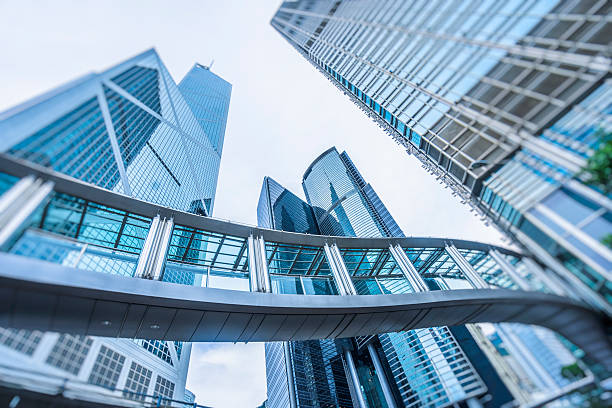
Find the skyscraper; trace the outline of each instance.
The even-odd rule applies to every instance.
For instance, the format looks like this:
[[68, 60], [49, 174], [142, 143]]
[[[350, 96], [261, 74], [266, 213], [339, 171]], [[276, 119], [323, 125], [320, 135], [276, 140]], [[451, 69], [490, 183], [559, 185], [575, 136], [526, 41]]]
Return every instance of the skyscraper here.
[[353, 1], [300, 0], [284, 2], [270, 22], [281, 35], [404, 148], [422, 161], [426, 168], [454, 190], [455, 194], [537, 257], [553, 278], [560, 281], [559, 293], [573, 293], [608, 313], [612, 312], [612, 252], [609, 245], [612, 229], [609, 185], [584, 170], [597, 149], [610, 144], [612, 83], [609, 74], [612, 64], [609, 53], [610, 3], [581, 0], [488, 2], [402, 1]]
[[[437, 407], [469, 400], [473, 404], [478, 404], [475, 397], [484, 395], [488, 388], [495, 388], [494, 406], [512, 401], [512, 397], [469, 334], [462, 333], [462, 341], [470, 344], [472, 355], [479, 360], [481, 370], [488, 377], [483, 380], [462, 349], [450, 328], [440, 327], [345, 340], [278, 343], [266, 344], [266, 358], [268, 381], [268, 395], [270, 406], [292, 406], [299, 407], [322, 406], [418, 406]], [[308, 204], [269, 178], [265, 177], [258, 207], [258, 221], [261, 226], [292, 231], [342, 236], [387, 237], [402, 237], [403, 233], [371, 186], [363, 178], [346, 153], [339, 154], [334, 147], [319, 156], [305, 172], [302, 183]], [[388, 253], [376, 251], [363, 257], [344, 249], [341, 255], [352, 280], [351, 286], [355, 294], [408, 293], [412, 291], [410, 283], [395, 273], [398, 267]], [[275, 285], [275, 277], [271, 274], [273, 291], [280, 293], [318, 293], [305, 290], [291, 291], [296, 285], [293, 281], [290, 287]], [[271, 258], [292, 267], [299, 264], [301, 254], [294, 256], [289, 253]], [[380, 272], [375, 276], [365, 276], [359, 272], [374, 266]], [[352, 402], [346, 401], [347, 391], [343, 401], [338, 390], [350, 390]], [[417, 265], [423, 254], [408, 254]], [[428, 279], [429, 285], [436, 286], [436, 279]]]
[[[55, 89], [0, 114], [0, 151], [125, 195], [202, 215], [209, 215], [212, 211], [231, 89], [231, 85], [197, 63], [177, 87], [155, 50], [151, 49], [99, 73], [90, 74]], [[0, 347], [4, 363], [25, 367], [51, 377], [61, 377], [98, 386], [98, 390], [136, 400], [143, 400], [147, 394], [183, 401], [191, 347], [190, 343], [140, 339], [113, 339], [0, 328]], [[145, 238], [147, 223], [90, 201], [72, 199], [67, 196], [47, 205], [37, 217], [40, 233], [25, 233], [12, 247], [10, 251], [74, 267], [130, 276], [135, 275], [136, 261], [130, 248]], [[85, 246], [65, 244], [63, 248], [46, 244], [49, 234], [42, 233], [42, 229], [87, 242]], [[199, 285], [201, 278], [169, 269], [162, 280]], [[110, 254], [97, 245], [105, 242], [116, 249]]]
[[[344, 342], [331, 340], [314, 340], [301, 342], [285, 342], [265, 343], [268, 407], [347, 406], [352, 406], [351, 398], [341, 356]], [[269, 177], [265, 177], [263, 183], [257, 209], [258, 224], [262, 227], [287, 231], [314, 234], [320, 234], [313, 207]], [[272, 291], [278, 293], [329, 294], [337, 293], [336, 288], [325, 279], [306, 280], [272, 275]], [[285, 254], [276, 255], [273, 267], [298, 271], [301, 262], [309, 262], [313, 254], [299, 254], [293, 257], [290, 251]], [[321, 259], [322, 268], [329, 277], [330, 271], [325, 260]]]

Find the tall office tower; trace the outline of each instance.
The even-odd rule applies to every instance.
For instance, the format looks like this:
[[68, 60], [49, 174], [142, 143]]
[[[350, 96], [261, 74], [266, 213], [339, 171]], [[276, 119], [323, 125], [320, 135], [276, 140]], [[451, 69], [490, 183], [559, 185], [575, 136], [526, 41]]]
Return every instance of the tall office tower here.
[[[352, 406], [351, 398], [341, 356], [344, 341], [324, 340], [314, 340], [298, 342], [274, 342], [265, 344], [268, 406], [272, 408], [301, 407], [343, 407]], [[301, 233], [320, 234], [315, 215], [315, 211], [310, 205], [269, 177], [265, 176], [257, 208], [258, 225], [261, 227]], [[280, 293], [332, 294], [337, 293], [334, 287], [325, 279], [296, 280], [290, 276], [282, 277], [273, 275], [271, 283], [274, 292]], [[279, 252], [272, 267], [294, 269], [297, 274], [300, 269], [300, 262], [307, 262], [313, 254], [300, 254], [295, 257], [290, 250]], [[325, 263], [322, 267], [329, 277], [329, 267]]]
[[[441, 327], [386, 334], [349, 340], [273, 343], [266, 344], [268, 401], [272, 407], [281, 406], [307, 407], [314, 406], [337, 406], [380, 407], [413, 406], [438, 407], [470, 400], [470, 404], [478, 404], [476, 399], [489, 389], [497, 391], [484, 406], [498, 406], [514, 399], [469, 334], [463, 333], [462, 341], [469, 345], [473, 357], [479, 360], [480, 376], [449, 328]], [[302, 185], [309, 205], [269, 178], [265, 178], [258, 207], [258, 223], [264, 227], [328, 235], [378, 237], [403, 237], [403, 233], [373, 189], [363, 178], [346, 153], [339, 154], [335, 148], [331, 148], [318, 157], [305, 172]], [[355, 294], [405, 293], [413, 291], [408, 282], [394, 273], [398, 267], [387, 253], [371, 253], [364, 258], [345, 251], [341, 255], [351, 277]], [[318, 284], [326, 290], [314, 291], [312, 282], [304, 283], [286, 275], [274, 276], [274, 268], [299, 268], [301, 261], [311, 263], [313, 254], [295, 254], [289, 249], [278, 249], [270, 261], [273, 292], [294, 293], [319, 294], [336, 293], [338, 289]], [[361, 276], [359, 270], [377, 265], [380, 272], [377, 277]], [[317, 275], [320, 279], [329, 273], [329, 266], [321, 262]], [[417, 263], [422, 253], [414, 259]], [[435, 280], [428, 282], [435, 287]]]
[[[196, 63], [178, 87], [154, 50], [149, 50], [102, 72], [90, 74], [42, 95], [0, 114], [0, 151], [120, 193], [180, 210], [206, 215], [212, 210], [231, 85]], [[189, 343], [140, 339], [112, 339], [0, 328], [0, 352], [4, 356], [3, 363], [38, 372], [50, 377], [61, 377], [98, 386], [96, 393], [109, 388], [109, 394], [139, 400], [146, 394], [183, 401], [191, 347]], [[133, 251], [145, 237], [147, 224], [143, 221], [92, 202], [66, 197], [51, 201], [36, 218], [41, 231], [24, 233], [10, 251], [75, 267], [130, 276], [135, 274], [137, 259]], [[168, 269], [163, 280], [198, 285], [201, 277]], [[55, 238], [49, 231], [75, 240], [63, 240], [64, 246], [52, 242]], [[104, 246], [115, 247], [113, 253], [106, 253]]]
[[197, 153], [199, 161], [194, 164], [194, 168], [203, 179], [203, 202], [207, 214], [212, 214], [219, 169], [228, 114], [232, 86], [230, 84], [210, 71], [209, 67], [196, 63], [178, 85], [178, 89], [191, 109], [207, 138], [209, 143], [205, 143], [205, 150]]
[[466, 2], [429, 1], [301, 0], [284, 2], [270, 22], [281, 35], [404, 148], [423, 162], [423, 166], [454, 190], [455, 194], [536, 256], [554, 278], [560, 280], [559, 293], [576, 293], [582, 299], [612, 314], [612, 251], [609, 244], [612, 234], [612, 208], [609, 182], [583, 171], [597, 150], [610, 145], [612, 88], [610, 48], [611, 2], [590, 0], [534, 0]]

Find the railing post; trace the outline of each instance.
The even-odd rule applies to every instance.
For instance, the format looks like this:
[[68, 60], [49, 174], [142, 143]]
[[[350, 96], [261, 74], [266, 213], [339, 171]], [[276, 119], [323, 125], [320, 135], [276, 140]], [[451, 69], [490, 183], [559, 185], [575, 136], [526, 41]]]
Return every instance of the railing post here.
[[479, 289], [485, 289], [490, 287], [488, 283], [477, 273], [473, 267], [458, 250], [453, 244], [444, 246], [446, 251], [456, 264], [464, 275], [474, 288]]
[[418, 273], [418, 272], [400, 245], [390, 245], [389, 250], [394, 260], [410, 284], [415, 292], [424, 292], [429, 291], [429, 289], [423, 278]]
[[17, 235], [28, 219], [39, 207], [45, 203], [53, 189], [54, 183], [50, 181], [45, 181], [39, 178], [32, 176], [27, 176], [22, 179], [0, 197], [0, 249], [8, 249], [12, 239]]
[[247, 240], [248, 250], [249, 274], [250, 286], [251, 292], [262, 292], [266, 293], [271, 292], [271, 286], [267, 263], [265, 244], [263, 237], [250, 235]]
[[530, 291], [532, 290], [528, 282], [522, 277], [519, 274], [511, 263], [500, 253], [495, 249], [490, 249], [489, 254], [504, 273], [509, 276], [514, 283], [523, 291]]
[[162, 218], [158, 215], [153, 219], [137, 264], [135, 276], [146, 279], [157, 280], [162, 280], [164, 268], [174, 223], [172, 218]]
[[357, 293], [350, 276], [343, 261], [342, 256], [336, 244], [329, 245], [325, 242], [324, 251], [329, 265], [340, 295], [356, 295]]

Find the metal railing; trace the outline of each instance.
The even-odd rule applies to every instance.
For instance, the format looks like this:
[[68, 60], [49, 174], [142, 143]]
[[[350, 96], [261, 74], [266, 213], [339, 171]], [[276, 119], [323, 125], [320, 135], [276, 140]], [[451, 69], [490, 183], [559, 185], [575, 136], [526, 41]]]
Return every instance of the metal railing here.
[[[244, 278], [249, 277], [251, 291], [286, 293], [281, 285], [271, 283], [282, 275], [299, 277], [303, 294], [343, 294], [398, 293], [465, 288], [499, 288], [538, 291], [565, 296], [571, 293], [566, 284], [553, 275], [549, 275], [531, 259], [509, 249], [471, 241], [437, 238], [355, 238], [312, 235], [270, 230], [183, 212], [135, 199], [91, 185], [42, 167], [4, 155], [0, 155], [0, 172], [19, 178], [5, 177], [15, 183], [0, 196], [0, 221], [20, 208], [19, 222], [0, 226], [5, 237], [2, 249], [12, 253], [93, 271], [200, 286], [214, 287], [214, 279], [227, 281], [220, 287], [232, 289], [231, 279], [237, 279], [236, 286], [243, 287]], [[329, 290], [304, 291], [303, 279], [328, 276], [332, 283]], [[404, 277], [407, 284], [388, 289], [381, 286], [380, 279], [394, 279]], [[363, 277], [370, 277], [379, 291], [364, 290]], [[19, 194], [25, 185], [33, 191], [24, 197]], [[360, 283], [356, 291], [353, 280]]]

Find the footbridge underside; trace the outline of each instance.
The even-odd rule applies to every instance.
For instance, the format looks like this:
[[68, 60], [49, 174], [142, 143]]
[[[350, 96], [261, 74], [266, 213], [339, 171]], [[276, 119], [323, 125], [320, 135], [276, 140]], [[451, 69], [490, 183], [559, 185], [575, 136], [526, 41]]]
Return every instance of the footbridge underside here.
[[612, 366], [612, 350], [605, 329], [607, 323], [604, 317], [574, 301], [556, 295], [503, 289], [462, 289], [404, 294], [357, 296], [341, 296], [333, 295], [311, 296], [251, 292], [190, 286], [90, 272], [8, 254], [0, 254], [0, 291], [0, 325], [24, 329], [47, 330], [85, 335], [189, 341], [214, 341], [237, 342], [299, 340], [351, 337], [437, 326], [447, 326], [483, 322], [511, 322], [540, 325], [558, 332], [580, 347], [590, 356], [608, 367]]
[[527, 256], [506, 248], [463, 240], [415, 237], [397, 238], [352, 238], [302, 234], [270, 230], [183, 212], [96, 187], [45, 168], [0, 154], [0, 327], [52, 331], [99, 336], [186, 341], [272, 341], [352, 337], [421, 328], [483, 322], [513, 322], [545, 326], [561, 334], [612, 372], [612, 348], [608, 334], [612, 312], [610, 305]]

